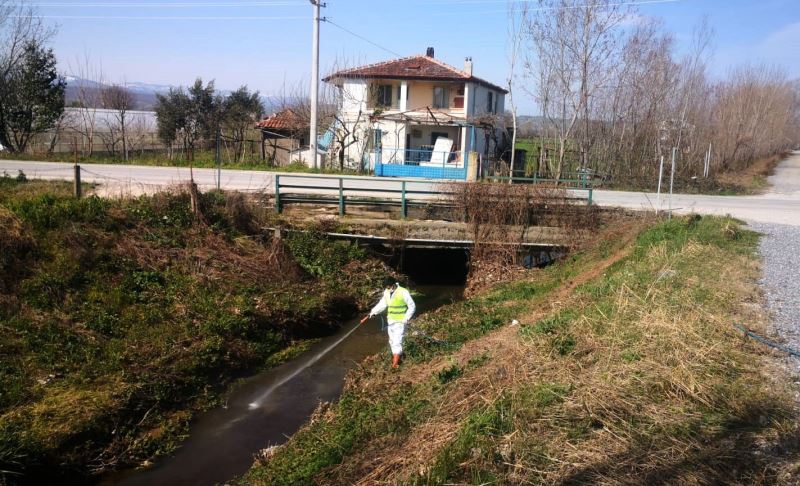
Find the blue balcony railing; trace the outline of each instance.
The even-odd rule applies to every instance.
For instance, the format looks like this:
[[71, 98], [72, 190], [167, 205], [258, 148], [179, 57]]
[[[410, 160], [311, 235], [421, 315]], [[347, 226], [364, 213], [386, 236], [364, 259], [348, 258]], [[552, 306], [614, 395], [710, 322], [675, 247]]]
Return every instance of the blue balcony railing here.
[[385, 148], [374, 151], [376, 176], [401, 177], [419, 177], [437, 179], [466, 179], [467, 169], [467, 164], [460, 151], [442, 152], [426, 148], [416, 149]]

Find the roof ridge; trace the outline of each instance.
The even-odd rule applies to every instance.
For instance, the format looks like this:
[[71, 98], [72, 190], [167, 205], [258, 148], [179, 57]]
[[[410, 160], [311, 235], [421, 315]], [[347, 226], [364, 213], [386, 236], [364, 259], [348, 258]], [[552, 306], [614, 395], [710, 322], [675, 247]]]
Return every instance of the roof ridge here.
[[[322, 79], [326, 82], [337, 77], [368, 78], [372, 75], [364, 73], [364, 71], [379, 69], [396, 64], [401, 64], [413, 60], [425, 61], [447, 71], [450, 78], [466, 81], [473, 81], [507, 93], [504, 88], [474, 74], [457, 68], [441, 60], [431, 57], [426, 54], [414, 54], [414, 55], [372, 63], [360, 66], [353, 67], [337, 71]], [[382, 76], [379, 74], [373, 74], [372, 76]], [[398, 76], [402, 78], [403, 74]]]
[[466, 72], [433, 57], [424, 56], [431, 61], [439, 65], [457, 73], [462, 75], [467, 78], [472, 76]]
[[421, 57], [418, 55], [413, 55], [404, 57], [381, 61], [339, 70], [327, 76], [329, 78], [335, 77], [335, 76], [348, 73], [352, 71], [360, 70], [364, 69], [377, 67], [383, 65], [390, 64], [395, 62], [407, 60], [412, 59], [416, 57]]

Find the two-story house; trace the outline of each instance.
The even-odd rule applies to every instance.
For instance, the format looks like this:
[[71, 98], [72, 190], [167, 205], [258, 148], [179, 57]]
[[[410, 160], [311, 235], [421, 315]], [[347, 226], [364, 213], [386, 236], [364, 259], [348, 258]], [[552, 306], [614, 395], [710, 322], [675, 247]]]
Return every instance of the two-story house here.
[[382, 176], [412, 176], [455, 179], [466, 179], [470, 160], [477, 160], [476, 154], [490, 155], [495, 150], [499, 134], [503, 129], [503, 120], [505, 89], [473, 75], [471, 58], [466, 58], [464, 69], [460, 70], [435, 59], [433, 49], [429, 47], [426, 55], [419, 55], [338, 71], [323, 79], [339, 88], [340, 100], [338, 118], [340, 137], [352, 139], [339, 145], [340, 154], [349, 166], [366, 166]]

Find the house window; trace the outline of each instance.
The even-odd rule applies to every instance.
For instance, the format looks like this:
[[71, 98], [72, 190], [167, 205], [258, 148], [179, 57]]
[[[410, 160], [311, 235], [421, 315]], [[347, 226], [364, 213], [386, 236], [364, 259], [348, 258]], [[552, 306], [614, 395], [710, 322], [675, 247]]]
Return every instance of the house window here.
[[487, 95], [487, 104], [486, 111], [490, 113], [494, 112], [494, 107], [493, 92], [489, 91]]
[[376, 106], [385, 107], [389, 107], [393, 106], [393, 85], [378, 85], [376, 91]]
[[443, 109], [449, 108], [449, 89], [446, 87], [437, 86], [433, 88], [433, 108], [438, 108]]

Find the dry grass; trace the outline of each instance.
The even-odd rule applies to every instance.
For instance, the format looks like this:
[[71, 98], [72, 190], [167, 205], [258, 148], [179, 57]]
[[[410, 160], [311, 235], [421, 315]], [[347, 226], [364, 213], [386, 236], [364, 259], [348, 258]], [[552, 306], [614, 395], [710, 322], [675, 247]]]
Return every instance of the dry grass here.
[[503, 327], [447, 353], [436, 353], [429, 360], [412, 361], [399, 373], [387, 373], [370, 361], [348, 381], [343, 405], [337, 405], [248, 476], [248, 483], [282, 482], [269, 472], [302, 449], [318, 447], [304, 441], [311, 433], [319, 444], [337, 440], [337, 424], [353, 421], [349, 404], [359, 403], [358, 413], [375, 413], [383, 427], [367, 427], [342, 447], [341, 457], [307, 477], [309, 482], [326, 484], [795, 484], [798, 458], [797, 413], [786, 382], [766, 377], [774, 371], [764, 350], [740, 337], [731, 324], [739, 320], [757, 329], [765, 323], [755, 282], [759, 269], [752, 256], [755, 237], [730, 220], [715, 218], [690, 218], [664, 223], [642, 233], [634, 226], [609, 234], [579, 260], [585, 270], [571, 273], [545, 297], [538, 299], [512, 297], [496, 305], [513, 307], [521, 325]]
[[758, 193], [767, 188], [766, 177], [772, 175], [777, 165], [786, 158], [785, 154], [778, 154], [762, 158], [757, 160], [742, 170], [723, 173], [715, 177], [720, 184], [738, 187], [745, 193]]
[[564, 188], [542, 184], [457, 183], [445, 186], [444, 192], [449, 193], [448, 200], [454, 207], [453, 211], [454, 217], [460, 217], [468, 224], [473, 245], [470, 254], [470, 269], [467, 282], [466, 295], [474, 294], [499, 283], [517, 280], [522, 276], [521, 263], [524, 254], [523, 248], [528, 230], [533, 227], [558, 227], [567, 233], [565, 240], [577, 245], [581, 240], [581, 236], [597, 226], [598, 220], [596, 210], [572, 198]]

